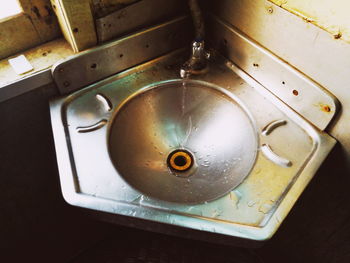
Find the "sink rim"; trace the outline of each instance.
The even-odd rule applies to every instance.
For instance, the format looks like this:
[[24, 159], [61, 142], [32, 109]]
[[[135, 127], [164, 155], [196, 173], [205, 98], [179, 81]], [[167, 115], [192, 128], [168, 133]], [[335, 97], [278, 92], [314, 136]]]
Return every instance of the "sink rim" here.
[[[218, 220], [212, 220], [188, 214], [180, 214], [172, 211], [150, 206], [141, 206], [125, 200], [116, 200], [105, 197], [94, 196], [80, 191], [75, 168], [75, 158], [70, 140], [70, 132], [67, 126], [67, 120], [65, 110], [71, 102], [73, 97], [78, 97], [91, 89], [101, 88], [113, 81], [117, 80], [129, 73], [142, 69], [148, 65], [144, 64], [131, 69], [128, 73], [124, 72], [97, 82], [67, 97], [55, 98], [50, 101], [50, 112], [58, 164], [59, 174], [61, 185], [62, 194], [66, 202], [72, 205], [102, 212], [111, 214], [116, 217], [112, 220], [116, 221], [120, 215], [131, 216], [128, 212], [133, 209], [136, 212], [134, 217], [155, 222], [173, 225], [221, 235], [225, 235], [235, 238], [241, 238], [259, 241], [263, 241], [271, 238], [294, 205], [294, 204], [326, 157], [336, 143], [336, 140], [326, 133], [317, 129], [289, 107], [249, 75], [230, 63], [231, 70], [240, 77], [275, 106], [291, 120], [296, 123], [307, 132], [315, 144], [316, 149], [311, 155], [313, 161], [306, 162], [296, 179], [269, 218], [265, 225], [254, 226]], [[130, 222], [128, 225], [132, 225], [130, 216]], [[147, 223], [142, 224], [146, 227]], [[106, 126], [102, 129], [105, 131]]]

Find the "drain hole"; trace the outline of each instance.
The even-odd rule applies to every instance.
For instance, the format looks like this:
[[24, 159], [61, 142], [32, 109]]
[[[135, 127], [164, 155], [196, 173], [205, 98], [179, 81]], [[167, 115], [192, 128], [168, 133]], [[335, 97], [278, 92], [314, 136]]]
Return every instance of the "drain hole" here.
[[188, 170], [192, 167], [193, 163], [193, 159], [192, 154], [185, 150], [176, 150], [169, 154], [167, 161], [167, 163], [170, 169], [171, 169], [178, 172], [183, 172]]
[[183, 156], [177, 156], [176, 158], [175, 156], [174, 163], [178, 166], [185, 166], [187, 163], [187, 161], [185, 157]]

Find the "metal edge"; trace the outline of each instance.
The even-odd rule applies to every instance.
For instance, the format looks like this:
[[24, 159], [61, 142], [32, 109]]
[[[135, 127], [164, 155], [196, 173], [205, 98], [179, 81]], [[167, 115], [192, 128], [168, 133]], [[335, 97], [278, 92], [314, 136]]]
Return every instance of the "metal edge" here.
[[[322, 115], [328, 120], [323, 122], [319, 120], [321, 115], [317, 116], [304, 116], [309, 114], [309, 110], [305, 109], [301, 110], [300, 107], [291, 100], [285, 103], [291, 107], [321, 130], [325, 130], [332, 121], [337, 113], [339, 112], [341, 104], [335, 96], [323, 87], [307, 76], [274, 54], [269, 50], [259, 44], [238, 29], [222, 20], [215, 15], [209, 14], [208, 17], [213, 21], [227, 30], [235, 37], [241, 41], [244, 41], [246, 47], [250, 47], [259, 52], [286, 70], [282, 73], [289, 73], [290, 76], [295, 76], [295, 79], [303, 81], [307, 86], [304, 90], [311, 88], [317, 93], [323, 96], [323, 98], [327, 98], [331, 111]], [[261, 70], [261, 65], [253, 63], [255, 61], [250, 61], [254, 68], [254, 70], [244, 65], [242, 65], [237, 61], [232, 58], [230, 58], [233, 62], [238, 64], [245, 71], [249, 74], [253, 74], [252, 78], [256, 79], [260, 83], [264, 85], [266, 89], [270, 89], [262, 79], [256, 78], [257, 69]], [[278, 88], [279, 92], [276, 92], [277, 88], [274, 88], [274, 91], [270, 91], [280, 98], [287, 97], [283, 95], [283, 85]], [[238, 52], [236, 43], [226, 47], [230, 52], [234, 53]], [[246, 60], [252, 60], [252, 54], [245, 54]], [[267, 76], [271, 76], [268, 71]], [[247, 61], [243, 62], [247, 64]], [[266, 75], [266, 72], [262, 73]]]
[[[21, 95], [25, 93], [36, 89], [46, 85], [53, 84], [53, 80], [50, 69], [46, 69], [29, 76], [26, 77], [12, 82], [4, 85], [0, 87], [0, 103], [10, 99]], [[55, 87], [52, 88], [56, 89]]]
[[60, 179], [61, 191], [64, 199], [67, 203], [71, 204], [77, 194], [77, 190], [74, 178], [75, 178], [71, 161], [71, 158], [69, 154], [70, 150], [66, 139], [66, 135], [63, 118], [62, 117], [62, 109], [64, 105], [66, 98], [57, 98], [59, 99], [54, 99], [49, 102], [50, 108], [51, 125], [56, 129], [52, 129], [54, 142], [55, 151], [61, 153], [60, 155], [56, 154], [57, 164]]
[[[117, 40], [72, 56], [60, 62], [53, 65], [52, 70], [53, 78], [61, 94], [66, 94], [77, 90], [90, 84], [139, 64], [143, 63], [148, 60], [152, 59], [172, 50], [179, 48], [182, 43], [186, 41], [189, 31], [187, 27], [181, 31], [172, 32], [172, 28], [189, 22], [188, 16], [181, 16], [169, 21], [149, 28], [127, 36]], [[163, 38], [167, 37], [166, 41], [163, 39], [157, 43], [156, 47], [146, 49], [141, 45], [137, 45], [137, 51], [139, 55], [123, 60], [126, 62], [118, 63], [118, 59], [113, 60], [113, 66], [110, 61], [109, 64], [104, 62], [103, 71], [99, 69], [87, 72], [86, 64], [91, 63], [98, 58], [100, 59], [104, 54], [107, 60], [111, 60], [111, 56], [108, 52], [121, 47], [131, 41], [139, 41], [151, 34], [157, 34], [158, 31], [160, 35], [164, 35]], [[84, 78], [73, 81], [73, 85], [69, 81], [69, 76], [65, 81], [64, 76], [64, 72], [70, 72], [73, 67], [75, 72], [77, 68], [81, 70], [80, 72], [76, 72], [76, 76], [89, 76], [90, 80]], [[77, 66], [81, 60], [87, 60], [82, 63], [83, 67], [77, 67]], [[167, 41], [168, 44], [165, 48], [164, 46]], [[169, 30], [164, 32], [169, 26]], [[133, 52], [135, 55], [135, 48]], [[163, 44], [163, 50], [161, 47]], [[119, 54], [119, 49], [117, 53]]]
[[309, 135], [313, 141], [313, 147], [309, 156], [308, 160], [306, 160], [303, 166], [302, 172], [297, 175], [289, 187], [288, 187], [283, 195], [281, 200], [275, 210], [270, 211], [271, 216], [266, 218], [266, 222], [261, 222], [262, 227], [256, 230], [259, 234], [259, 239], [255, 239], [258, 241], [262, 241], [270, 239], [277, 230], [290, 211], [297, 200], [316, 173], [318, 169], [336, 144], [336, 140], [328, 134], [319, 130], [298, 114], [286, 104], [249, 75], [237, 66], [230, 63], [229, 67], [239, 76], [275, 105], [293, 121], [299, 124]]

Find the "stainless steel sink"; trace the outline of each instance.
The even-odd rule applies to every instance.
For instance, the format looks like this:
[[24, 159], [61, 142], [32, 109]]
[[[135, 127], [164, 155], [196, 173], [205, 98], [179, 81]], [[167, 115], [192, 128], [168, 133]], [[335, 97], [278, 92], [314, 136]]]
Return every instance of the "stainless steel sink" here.
[[[146, 195], [161, 200], [180, 203], [201, 203], [213, 200], [226, 194], [241, 183], [251, 170], [255, 162], [258, 148], [258, 138], [255, 123], [243, 104], [236, 96], [217, 86], [205, 82], [186, 80], [172, 80], [150, 85], [130, 97], [118, 107], [112, 118], [109, 130], [109, 150], [111, 158], [118, 172], [128, 184]], [[171, 156], [175, 156], [173, 164]]]
[[[114, 60], [107, 57], [112, 55], [122, 61], [127, 55], [121, 56], [119, 48], [125, 48], [129, 45], [116, 43], [115, 51], [110, 43], [105, 49], [98, 48], [90, 57], [89, 52], [59, 65], [54, 70], [54, 76], [59, 89], [67, 88], [72, 91], [87, 79], [96, 79], [95, 83], [51, 101], [50, 108], [62, 190], [65, 200], [72, 205], [110, 214], [117, 222], [127, 217], [127, 224], [132, 225], [139, 219], [143, 219], [143, 226], [147, 229], [147, 221], [197, 230], [201, 232], [253, 240], [266, 240], [274, 234], [300, 195], [335, 144], [335, 140], [315, 125], [325, 127], [335, 113], [335, 99], [298, 75], [286, 70], [281, 62], [272, 65], [267, 70], [281, 72], [290, 82], [299, 83], [299, 94], [307, 90], [309, 96], [304, 98], [287, 92], [284, 81], [282, 90], [273, 86], [273, 93], [281, 91], [290, 104], [289, 106], [250, 76], [231, 62], [214, 52], [207, 73], [185, 80], [179, 79], [179, 69], [187, 57], [182, 48], [108, 77], [101, 77], [106, 71], [98, 71], [105, 58], [109, 64], [108, 74], [113, 71]], [[315, 100], [320, 105], [327, 100], [327, 108], [312, 105], [312, 112], [308, 111], [306, 100]], [[177, 23], [179, 28], [183, 30], [183, 20], [178, 19], [173, 23], [166, 24], [172, 27]], [[168, 39], [166, 28], [157, 27], [158, 33]], [[266, 82], [275, 76], [258, 72]], [[255, 65], [250, 71], [264, 69]], [[125, 59], [128, 64], [137, 61]], [[307, 113], [307, 119], [298, 113]], [[271, 57], [264, 57], [267, 64]], [[155, 33], [149, 30], [147, 36]], [[74, 75], [69, 73], [73, 67]], [[170, 39], [168, 45], [175, 42]]]
[[[234, 72], [244, 74], [218, 55], [210, 64], [210, 73], [201, 76], [196, 80], [178, 80], [178, 69], [183, 61], [182, 51], [171, 54], [94, 84], [69, 96], [54, 100], [51, 104], [52, 121], [63, 193], [67, 202], [74, 205], [118, 215], [123, 215], [228, 235], [258, 240], [269, 238], [277, 229], [306, 184], [312, 177], [336, 141], [315, 128], [261, 86], [249, 84]], [[180, 172], [169, 167], [168, 156], [176, 150], [185, 150], [192, 155], [194, 163], [190, 170]]]

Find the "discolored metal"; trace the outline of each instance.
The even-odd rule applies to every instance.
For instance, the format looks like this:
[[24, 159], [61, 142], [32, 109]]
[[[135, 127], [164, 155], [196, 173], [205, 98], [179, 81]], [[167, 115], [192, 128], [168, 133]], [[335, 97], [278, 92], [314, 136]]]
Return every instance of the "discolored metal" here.
[[[109, 139], [108, 146], [111, 159], [118, 172], [132, 187], [149, 196], [166, 201], [182, 203], [200, 203], [212, 200], [222, 196], [240, 184], [249, 173], [255, 161], [258, 147], [257, 133], [254, 122], [245, 108], [239, 100], [231, 94], [218, 87], [205, 82], [174, 80], [149, 87], [131, 97], [116, 110], [109, 131]], [[187, 176], [176, 176], [175, 169], [170, 169], [167, 162], [169, 154], [179, 149], [192, 153], [194, 165], [187, 172]]]

